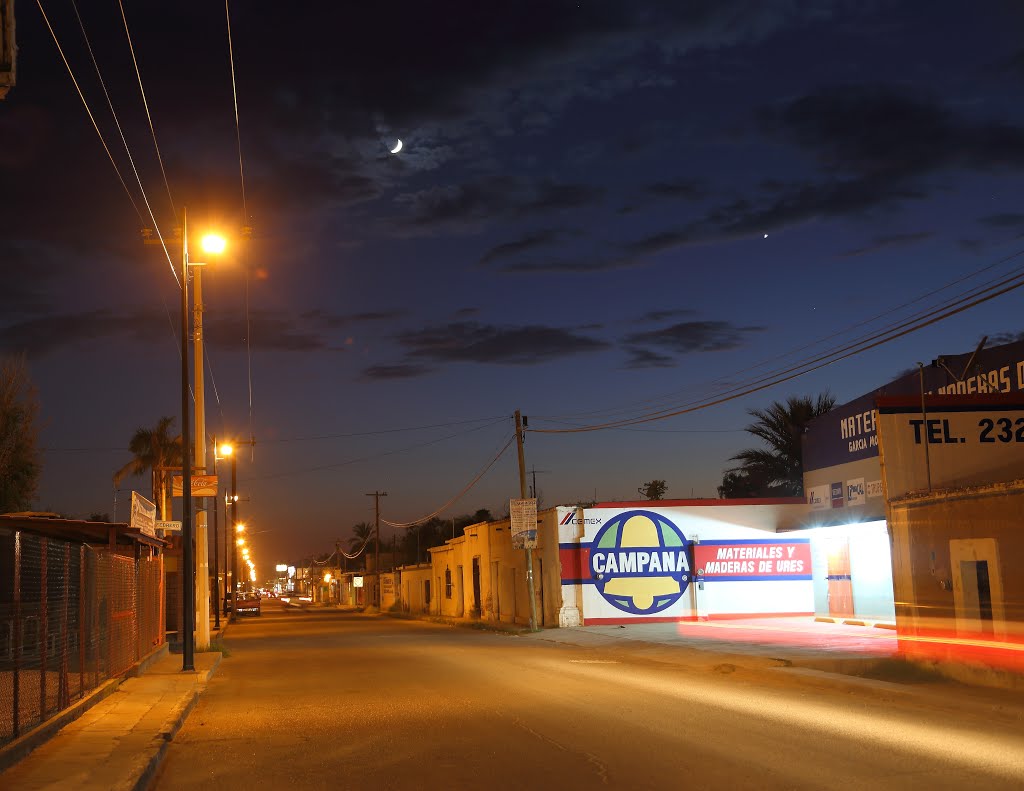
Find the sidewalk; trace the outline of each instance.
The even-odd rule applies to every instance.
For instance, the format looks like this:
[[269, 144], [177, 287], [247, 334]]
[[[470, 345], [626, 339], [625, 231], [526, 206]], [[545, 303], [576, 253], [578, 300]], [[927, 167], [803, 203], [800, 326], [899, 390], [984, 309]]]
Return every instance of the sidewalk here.
[[221, 652], [195, 653], [195, 672], [182, 672], [182, 655], [168, 653], [151, 664], [142, 675], [126, 679], [109, 695], [97, 703], [18, 763], [0, 773], [0, 788], [36, 791], [76, 788], [86, 791], [132, 791], [145, 789], [154, 777], [169, 743], [192, 709], [220, 661]]

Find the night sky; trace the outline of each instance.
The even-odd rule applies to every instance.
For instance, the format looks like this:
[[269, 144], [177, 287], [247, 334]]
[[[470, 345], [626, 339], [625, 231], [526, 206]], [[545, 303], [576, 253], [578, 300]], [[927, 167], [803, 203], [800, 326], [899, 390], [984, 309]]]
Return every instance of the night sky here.
[[[239, 463], [239, 487], [260, 568], [328, 550], [360, 520], [373, 521], [373, 490], [384, 490], [383, 516], [402, 523], [430, 513], [461, 491], [513, 436], [512, 413], [521, 408], [532, 429], [572, 428], [701, 403], [1020, 270], [1024, 217], [1023, 5], [1015, 2], [445, 2], [231, 4], [245, 192], [243, 204], [224, 7], [213, 1], [124, 5], [169, 186], [164, 185], [117, 2], [80, 3], [78, 9], [157, 222], [168, 235], [187, 205], [190, 230], [253, 228], [253, 237], [204, 270], [209, 433], [257, 438]], [[35, 507], [78, 516], [107, 511], [125, 520], [131, 487], [149, 493], [149, 477], [111, 484], [134, 429], [180, 413], [179, 290], [161, 248], [142, 245], [139, 227], [152, 225], [70, 2], [46, 0], [44, 7], [139, 212], [109, 161], [34, 1], [18, 1], [19, 82], [0, 106], [0, 352], [25, 353], [41, 399], [44, 470]], [[1014, 291], [944, 321], [782, 384], [670, 419], [590, 433], [527, 435], [526, 464], [536, 468], [542, 505], [632, 497], [646, 480], [666, 479], [670, 498], [713, 497], [731, 455], [750, 445], [747, 409], [829, 388], [841, 404], [923, 361], [1021, 337], [1021, 292]], [[499, 516], [519, 490], [514, 447], [443, 517], [488, 508]]]

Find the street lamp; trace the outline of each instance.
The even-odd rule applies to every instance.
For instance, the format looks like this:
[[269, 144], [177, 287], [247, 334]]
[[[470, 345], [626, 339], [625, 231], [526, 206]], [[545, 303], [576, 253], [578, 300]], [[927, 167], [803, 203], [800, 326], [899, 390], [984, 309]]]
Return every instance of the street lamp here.
[[[194, 671], [195, 632], [196, 628], [196, 548], [193, 544], [198, 538], [202, 561], [200, 584], [205, 603], [208, 593], [208, 560], [205, 511], [197, 515], [198, 535], [193, 531], [191, 487], [193, 452], [190, 435], [189, 402], [190, 393], [188, 348], [189, 330], [188, 284], [190, 267], [204, 266], [204, 262], [189, 261], [187, 211], [183, 206], [181, 236], [182, 255], [181, 264], [181, 390], [182, 412], [182, 598], [183, 609], [181, 631], [183, 671]], [[195, 396], [196, 400], [196, 454], [202, 458], [204, 471], [206, 460], [205, 429], [205, 412], [203, 406], [202, 324], [201, 281], [197, 271], [194, 294], [196, 303], [194, 333], [196, 360]], [[220, 254], [226, 247], [226, 240], [214, 234], [206, 234], [200, 246], [209, 254]], [[203, 647], [208, 647], [209, 624], [208, 616], [205, 612], [201, 635]], [[152, 231], [143, 230], [144, 244], [160, 244], [166, 248], [164, 240], [150, 238]]]

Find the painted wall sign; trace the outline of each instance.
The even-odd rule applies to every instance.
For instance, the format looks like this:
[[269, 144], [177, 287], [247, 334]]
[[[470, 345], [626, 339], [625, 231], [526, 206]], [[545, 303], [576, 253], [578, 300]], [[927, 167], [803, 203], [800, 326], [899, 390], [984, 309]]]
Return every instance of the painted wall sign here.
[[651, 615], [662, 612], [679, 600], [690, 582], [690, 572], [687, 539], [680, 529], [663, 515], [647, 510], [630, 510], [609, 519], [596, 535], [589, 551], [589, 572], [601, 596], [616, 609], [634, 615]]
[[706, 541], [693, 545], [694, 561], [697, 577], [706, 581], [721, 580], [812, 579], [811, 554], [809, 538], [782, 542], [767, 540], [728, 540]]
[[[804, 469], [809, 472], [878, 456], [878, 416], [874, 408], [878, 398], [920, 395], [921, 385], [920, 372], [914, 370], [858, 398], [839, 406], [811, 423], [804, 437], [803, 455]], [[960, 395], [1008, 393], [1024, 391], [1024, 340], [981, 350], [976, 356], [973, 352], [956, 355], [942, 356], [923, 368], [925, 392], [937, 395]]]
[[976, 396], [927, 396], [922, 410], [921, 398], [886, 398], [878, 401], [880, 438], [883, 446], [882, 468], [889, 499], [915, 491], [993, 483], [1017, 479], [1024, 473], [1024, 398], [1021, 394]]

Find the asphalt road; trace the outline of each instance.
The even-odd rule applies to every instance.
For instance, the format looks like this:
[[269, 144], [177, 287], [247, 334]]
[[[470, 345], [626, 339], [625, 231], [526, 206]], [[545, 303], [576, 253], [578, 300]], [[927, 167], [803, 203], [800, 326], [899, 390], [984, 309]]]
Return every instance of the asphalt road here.
[[516, 789], [833, 789], [1024, 789], [1024, 709], [953, 685], [906, 685], [841, 679], [720, 661], [709, 655], [679, 650], [679, 662], [665, 663], [626, 650], [604, 651], [436, 624], [330, 611], [267, 613], [230, 627], [225, 643], [230, 652], [171, 746], [156, 786], [160, 789]]

